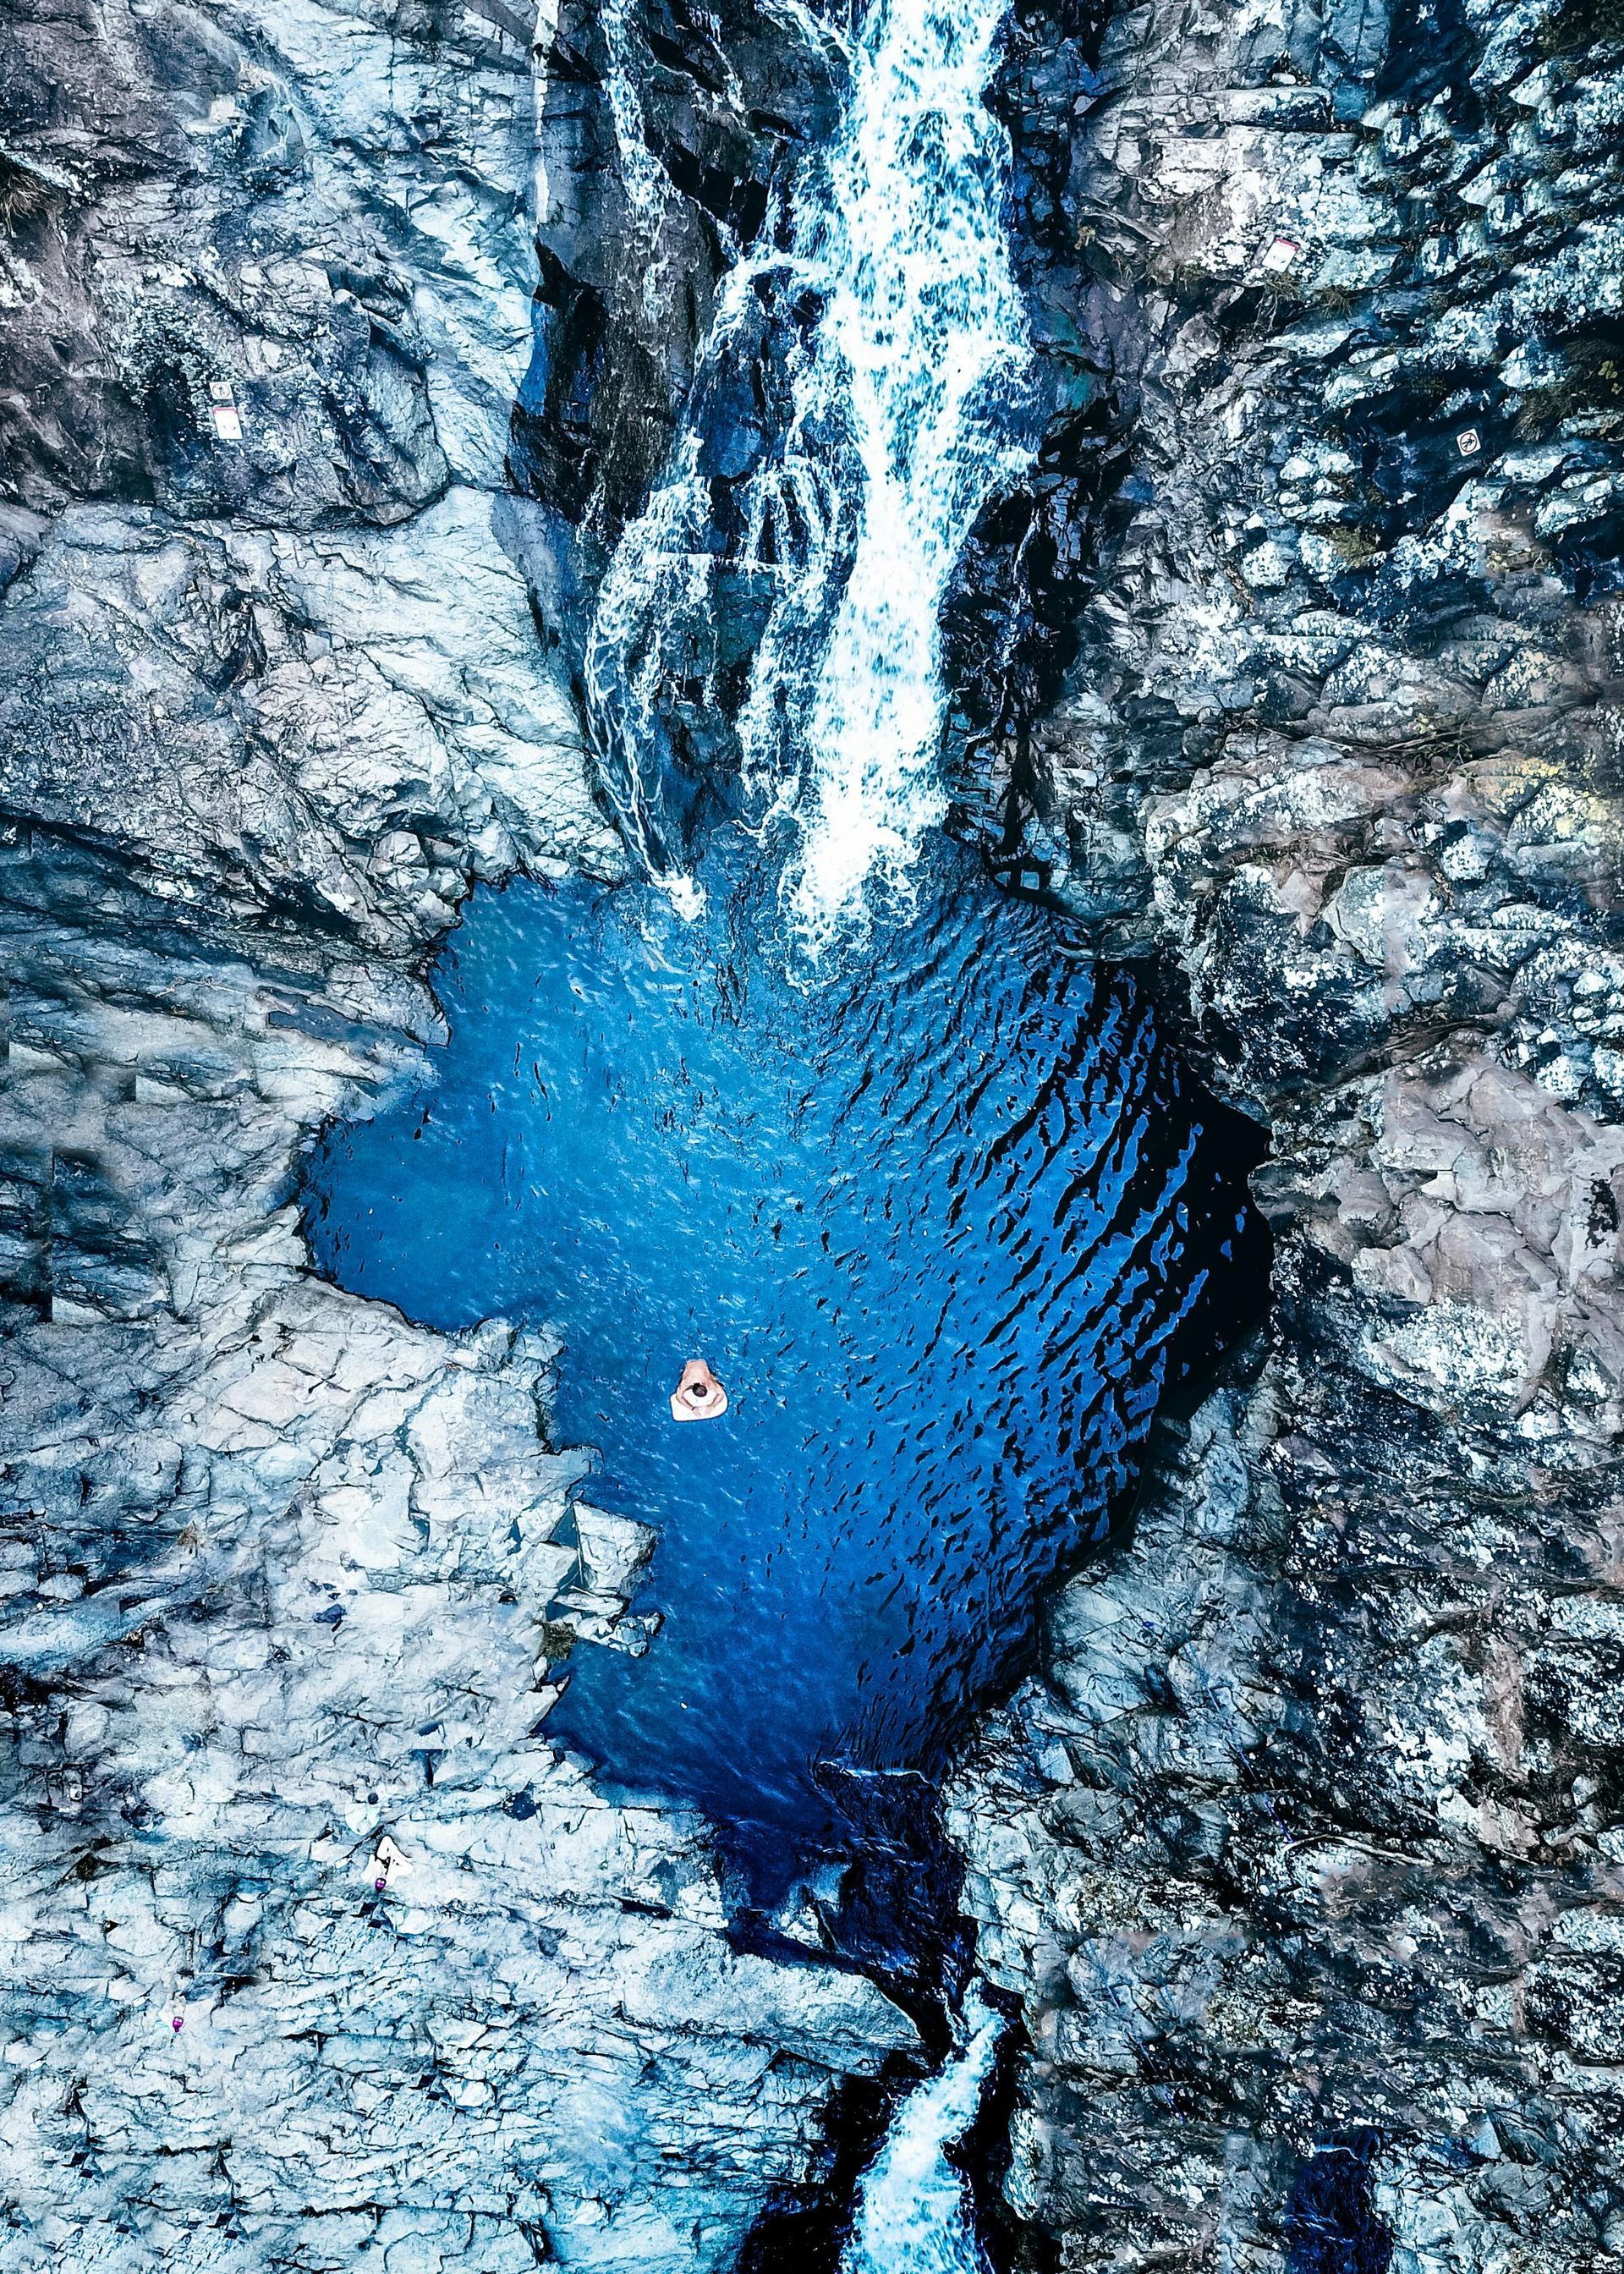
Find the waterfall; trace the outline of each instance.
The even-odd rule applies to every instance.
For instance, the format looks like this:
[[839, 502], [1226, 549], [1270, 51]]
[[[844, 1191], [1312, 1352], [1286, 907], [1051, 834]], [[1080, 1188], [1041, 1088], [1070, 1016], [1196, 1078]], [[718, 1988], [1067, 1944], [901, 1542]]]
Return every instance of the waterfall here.
[[901, 2103], [879, 2154], [861, 2183], [852, 2237], [843, 2255], [841, 2274], [984, 2274], [986, 2261], [972, 2226], [963, 2180], [944, 2153], [973, 2123], [1004, 2024], [971, 1990], [964, 2006], [968, 2039], [943, 2068], [914, 2090]]
[[[783, 891], [800, 936], [816, 947], [853, 922], [870, 889], [903, 884], [923, 838], [946, 814], [938, 764], [945, 716], [939, 620], [949, 584], [979, 511], [1029, 463], [1010, 425], [1032, 353], [1003, 224], [1008, 138], [984, 102], [1007, 0], [875, 0], [846, 58], [850, 92], [831, 148], [808, 161], [725, 277], [672, 459], [642, 513], [622, 531], [605, 570], [584, 651], [583, 681], [598, 770], [631, 851], [688, 913], [700, 906], [672, 794], [722, 693], [723, 615], [742, 590], [758, 612], [748, 683], [734, 722], [742, 785], [758, 823], [788, 825]], [[1004, 2024], [971, 1993], [962, 2049], [904, 2099], [861, 2188], [842, 2274], [984, 2274], [962, 2180], [944, 2152], [973, 2123]], [[719, 510], [707, 418], [738, 364], [762, 355], [762, 310], [781, 350], [780, 425], [742, 473], [727, 474], [728, 513]], [[611, 105], [634, 217], [648, 228], [659, 200], [631, 72], [624, 0], [605, 6]], [[778, 0], [778, 11], [801, 38], [839, 41], [800, 0]]]
[[[784, 889], [801, 935], [820, 942], [857, 914], [871, 881], [900, 882], [946, 804], [938, 771], [945, 706], [939, 635], [942, 602], [978, 512], [997, 486], [1019, 476], [1029, 453], [1011, 439], [1010, 412], [1029, 366], [1030, 344], [1002, 221], [1008, 139], [984, 103], [1006, 0], [876, 0], [849, 56], [849, 94], [831, 147], [808, 162], [753, 245], [727, 275], [667, 475], [615, 547], [589, 636], [583, 676], [598, 770], [635, 853], [670, 887], [684, 885], [681, 822], [668, 810], [674, 762], [693, 742], [692, 719], [718, 704], [717, 599], [724, 575], [756, 596], [760, 624], [735, 733], [747, 800], [758, 817], [790, 823]], [[764, 304], [780, 342], [789, 397], [781, 425], [741, 485], [733, 527], [719, 529], [706, 456], [705, 411], [732, 359], [747, 354]]]
[[1005, 440], [997, 407], [1023, 370], [1028, 352], [1025, 315], [1012, 275], [1001, 208], [1009, 157], [1006, 135], [983, 103], [1005, 0], [879, 0], [857, 56], [848, 113], [830, 159], [828, 202], [813, 231], [822, 243], [829, 296], [823, 329], [861, 467], [862, 489], [856, 549], [817, 678], [806, 734], [808, 764], [797, 809], [802, 838], [790, 872], [795, 913], [816, 934], [848, 915], [872, 872], [898, 877], [946, 807], [937, 770], [944, 710], [938, 619], [949, 581], [981, 504], [1026, 462]]
[[648, 144], [633, 64], [633, 51], [625, 0], [600, 0], [599, 22], [607, 59], [603, 87], [610, 112], [632, 226], [632, 247], [638, 259], [652, 262], [666, 187], [664, 172]]

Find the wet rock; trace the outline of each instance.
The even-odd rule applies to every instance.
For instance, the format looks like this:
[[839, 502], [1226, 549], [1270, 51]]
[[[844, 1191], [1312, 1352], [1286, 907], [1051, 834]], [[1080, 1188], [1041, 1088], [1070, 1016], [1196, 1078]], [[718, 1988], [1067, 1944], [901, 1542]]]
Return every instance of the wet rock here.
[[[1213, 1396], [1191, 1423], [1165, 1430], [1130, 1540], [1061, 1593], [1049, 1614], [1046, 1670], [987, 1731], [950, 1819], [971, 1865], [966, 1890], [990, 1978], [1024, 1997], [1032, 2034], [1009, 2193], [1021, 2215], [1062, 2234], [1067, 2263], [1139, 2266], [1156, 2248], [1283, 2265], [1296, 2176], [1336, 2142], [1379, 2142], [1374, 2211], [1420, 2264], [1465, 2265], [1504, 2225], [1542, 2264], [1595, 2264], [1611, 2209], [1613, 2104], [1605, 2074], [1573, 2053], [1609, 2009], [1605, 1973], [1577, 1972], [1560, 2018], [1538, 1991], [1574, 1946], [1610, 1948], [1618, 1894], [1598, 1765], [1609, 1737], [1533, 1704], [1555, 1625], [1609, 1625], [1610, 1496], [1592, 1478], [1530, 1505], [1507, 1495], [1505, 1473], [1463, 1482], [1454, 1427], [1419, 1428], [1398, 1399], [1360, 1395], [1298, 1343]], [[1517, 2127], [1514, 2172], [1474, 2143]]]
[[[642, 504], [670, 448], [726, 270], [763, 228], [800, 146], [826, 139], [837, 116], [844, 69], [838, 40], [808, 14], [733, 0], [714, 10], [569, 0], [544, 12], [538, 40], [538, 138], [542, 178], [534, 349], [513, 425], [512, 465], [520, 484], [594, 540], [611, 539]], [[763, 446], [762, 406], [747, 391], [715, 407], [709, 475], [734, 481]]]
[[505, 874], [525, 852], [569, 857], [613, 875], [622, 862], [583, 785], [580, 734], [564, 688], [538, 659], [524, 579], [497, 541], [489, 495], [459, 486], [398, 531], [309, 537], [172, 519], [150, 508], [74, 508], [59, 517], [33, 565], [11, 584], [0, 628], [0, 730], [12, 756], [6, 788], [12, 812], [44, 825], [133, 848], [173, 898], [238, 909], [297, 912], [381, 946], [410, 947], [446, 923], [473, 878]]

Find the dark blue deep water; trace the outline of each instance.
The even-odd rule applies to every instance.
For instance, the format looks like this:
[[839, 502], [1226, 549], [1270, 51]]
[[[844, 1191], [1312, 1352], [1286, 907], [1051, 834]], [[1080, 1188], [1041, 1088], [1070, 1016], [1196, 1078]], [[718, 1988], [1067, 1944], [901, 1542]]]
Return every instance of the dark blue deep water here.
[[[1194, 1103], [1133, 986], [1073, 958], [1053, 917], [989, 890], [967, 856], [942, 842], [927, 850], [914, 902], [813, 970], [782, 943], [773, 881], [738, 844], [710, 861], [706, 914], [686, 925], [655, 888], [522, 883], [477, 896], [435, 968], [451, 1031], [432, 1086], [369, 1123], [335, 1128], [316, 1156], [308, 1199], [318, 1263], [338, 1281], [446, 1329], [495, 1314], [556, 1322], [565, 1339], [557, 1434], [602, 1452], [590, 1498], [656, 1526], [661, 1539], [639, 1608], [661, 1609], [665, 1626], [641, 1661], [583, 1645], [547, 1734], [593, 1757], [612, 1783], [697, 1804], [717, 1820], [761, 1896], [840, 1835], [851, 1790], [876, 1773], [932, 1769], [1026, 1646], [1044, 1577], [1098, 1532], [1156, 1404], [1177, 1337], [1237, 1227], [1232, 1148], [1198, 1128]], [[707, 1357], [733, 1399], [723, 1420], [676, 1427], [665, 1401], [688, 1356]]]

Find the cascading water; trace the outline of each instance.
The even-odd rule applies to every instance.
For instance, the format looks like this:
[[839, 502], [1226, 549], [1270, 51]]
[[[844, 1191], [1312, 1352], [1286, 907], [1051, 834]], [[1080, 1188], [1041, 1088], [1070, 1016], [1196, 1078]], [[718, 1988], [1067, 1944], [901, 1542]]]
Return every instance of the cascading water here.
[[[859, 911], [869, 879], [900, 880], [945, 807], [937, 766], [944, 710], [939, 627], [943, 599], [976, 515], [990, 493], [1027, 461], [1010, 426], [1030, 347], [1001, 216], [1008, 141], [984, 102], [1005, 0], [877, 0], [850, 56], [850, 94], [841, 129], [727, 276], [673, 467], [612, 557], [587, 645], [583, 677], [600, 773], [631, 844], [653, 875], [678, 885], [687, 861], [683, 817], [672, 805], [696, 734], [693, 714], [726, 707], [726, 626], [736, 620], [753, 659], [736, 718], [737, 755], [752, 807], [793, 821], [785, 881], [801, 935], [823, 945]], [[741, 472], [715, 429], [734, 365], [756, 350], [763, 303], [778, 341], [782, 423]]]
[[971, 1990], [964, 2001], [965, 2041], [938, 2072], [916, 2087], [900, 2104], [878, 2155], [861, 2184], [851, 2239], [842, 2260], [841, 2274], [985, 2274], [987, 2260], [974, 2233], [965, 2181], [944, 2151], [960, 2139], [974, 2120], [1005, 2023]]
[[849, 915], [870, 873], [899, 875], [945, 809], [936, 768], [944, 709], [939, 623], [943, 599], [978, 510], [996, 485], [1018, 471], [1026, 456], [1010, 447], [995, 411], [1026, 361], [1026, 321], [1011, 268], [1001, 208], [1008, 154], [1005, 135], [982, 102], [1006, 0], [885, 0], [858, 56], [848, 120], [831, 156], [830, 207], [820, 228], [829, 286], [823, 385], [831, 362], [845, 379], [849, 420], [862, 469], [862, 500], [855, 552], [819, 674], [806, 735], [811, 766], [797, 807], [802, 838], [792, 869], [795, 912], [816, 934]]
[[[598, 19], [608, 63], [604, 79], [605, 98], [610, 112], [632, 224], [635, 250], [646, 258], [652, 255], [667, 186], [666, 178], [647, 143], [633, 66], [631, 40], [627, 18], [627, 0], [601, 0]], [[644, 273], [650, 282], [655, 272], [650, 263]]]

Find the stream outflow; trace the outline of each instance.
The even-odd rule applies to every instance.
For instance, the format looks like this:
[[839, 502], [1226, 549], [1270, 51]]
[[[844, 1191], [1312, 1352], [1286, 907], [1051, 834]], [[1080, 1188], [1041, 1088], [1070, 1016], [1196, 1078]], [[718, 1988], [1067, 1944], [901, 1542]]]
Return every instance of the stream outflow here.
[[902, 2101], [878, 2153], [860, 2182], [852, 2233], [842, 2260], [841, 2274], [985, 2274], [987, 2261], [974, 2231], [969, 2193], [963, 2176], [948, 2159], [946, 2150], [960, 2140], [974, 2120], [1007, 2022], [986, 2006], [972, 1988], [964, 1999], [961, 2041], [940, 2069]]

